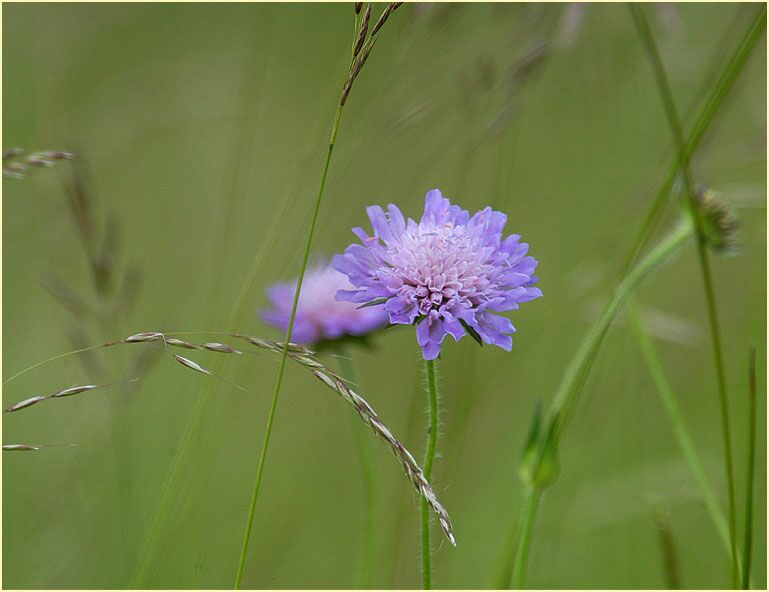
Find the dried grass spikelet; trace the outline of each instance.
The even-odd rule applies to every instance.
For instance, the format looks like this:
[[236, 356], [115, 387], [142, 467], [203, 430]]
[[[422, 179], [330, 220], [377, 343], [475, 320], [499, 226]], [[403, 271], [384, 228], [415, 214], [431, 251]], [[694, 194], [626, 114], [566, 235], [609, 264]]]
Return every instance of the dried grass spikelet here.
[[[377, 34], [390, 16], [402, 3], [394, 2], [396, 3], [389, 3], [376, 22], [366, 41], [371, 12], [371, 3], [368, 3], [366, 11], [363, 16], [357, 32], [356, 40], [353, 46], [353, 60], [350, 66], [347, 77], [345, 81], [340, 99], [340, 106], [343, 106], [347, 100], [353, 84], [366, 62], [377, 40]], [[356, 15], [360, 10], [356, 5]]]
[[24, 178], [31, 168], [52, 167], [56, 161], [64, 159], [70, 159], [75, 156], [70, 152], [59, 150], [50, 150], [34, 152], [22, 158], [26, 151], [20, 148], [13, 148], [2, 152], [3, 177]]
[[42, 449], [40, 448], [63, 447], [75, 447], [75, 444], [37, 444], [33, 445], [27, 444], [5, 444], [1, 446], [3, 451], [34, 451]]
[[[288, 358], [311, 371], [316, 378], [343, 398], [364, 422], [388, 447], [400, 463], [409, 480], [420, 496], [424, 498], [437, 516], [441, 528], [449, 542], [456, 546], [452, 523], [446, 509], [440, 504], [434, 491], [414, 457], [394, 435], [371, 406], [338, 375], [323, 364], [312, 351], [299, 344], [288, 343], [286, 349]], [[164, 333], [151, 331], [133, 334], [122, 340], [108, 342], [97, 347], [109, 347], [120, 344], [161, 342], [165, 345], [177, 346], [187, 349], [205, 349], [223, 353], [242, 354], [235, 348], [217, 341], [199, 345], [173, 337], [167, 337]], [[28, 407], [48, 398], [66, 397], [98, 388], [97, 384], [64, 388], [51, 395], [31, 397], [12, 406], [6, 412], [15, 411]], [[284, 352], [284, 344], [277, 342], [235, 333], [219, 333], [234, 338], [243, 340], [261, 349], [280, 354]], [[211, 372], [193, 360], [167, 351], [180, 364], [194, 371], [229, 382]], [[8, 444], [3, 446], [3, 450], [37, 450], [45, 445]]]
[[48, 399], [68, 397], [99, 388], [106, 388], [122, 382], [130, 383], [138, 379], [129, 379], [129, 380], [100, 385], [93, 384], [74, 386], [65, 388], [48, 395], [36, 395], [16, 403], [5, 409], [3, 412], [8, 413], [19, 411], [26, 408]]

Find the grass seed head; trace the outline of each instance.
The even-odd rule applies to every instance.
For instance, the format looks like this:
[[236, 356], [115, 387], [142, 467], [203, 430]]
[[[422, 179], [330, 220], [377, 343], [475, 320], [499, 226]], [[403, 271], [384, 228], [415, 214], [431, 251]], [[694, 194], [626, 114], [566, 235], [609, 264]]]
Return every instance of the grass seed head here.
[[241, 355], [242, 352], [226, 344], [215, 342], [209, 342], [201, 345], [201, 347], [207, 350], [212, 351], [223, 353], [231, 353]]
[[204, 368], [194, 361], [179, 355], [174, 354], [174, 357], [178, 362], [186, 367], [201, 373], [208, 375], [212, 375], [212, 373]]
[[78, 394], [97, 388], [97, 385], [84, 385], [67, 388], [59, 391], [49, 396], [54, 398], [70, 396]]
[[8, 413], [17, 411], [31, 406], [47, 398], [46, 396], [38, 395], [24, 400], [17, 403], [7, 408], [4, 412]]

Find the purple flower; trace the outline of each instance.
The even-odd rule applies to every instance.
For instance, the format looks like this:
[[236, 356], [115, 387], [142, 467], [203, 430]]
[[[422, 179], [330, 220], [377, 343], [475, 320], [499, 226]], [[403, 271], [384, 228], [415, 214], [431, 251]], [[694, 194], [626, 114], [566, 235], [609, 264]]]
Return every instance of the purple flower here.
[[362, 244], [353, 244], [333, 259], [334, 268], [347, 275], [356, 290], [342, 289], [337, 294], [336, 299], [355, 303], [382, 302], [392, 324], [417, 324], [417, 340], [426, 359], [433, 360], [439, 355], [444, 338], [448, 333], [457, 341], [467, 333], [485, 342], [510, 351], [515, 328], [508, 319], [493, 313], [517, 309], [519, 304], [542, 296], [541, 290], [533, 286], [538, 280], [533, 274], [538, 261], [527, 255], [528, 244], [519, 242], [520, 235], [511, 235], [503, 239], [502, 231], [507, 216], [488, 207], [472, 216], [442, 196], [437, 188], [426, 193], [424, 213], [419, 223], [405, 218], [397, 206], [390, 204], [386, 213], [378, 205], [366, 209], [375, 234], [370, 236], [361, 228], [352, 229]]
[[[358, 308], [354, 303], [336, 301], [335, 295], [339, 290], [353, 287], [346, 277], [328, 264], [323, 264], [307, 270], [301, 290], [291, 341], [301, 344], [313, 344], [321, 341], [337, 339], [346, 336], [360, 336], [387, 324], [387, 314], [379, 307]], [[297, 284], [295, 280], [291, 282], [275, 284], [266, 291], [274, 308], [260, 312], [264, 321], [286, 332], [288, 326]]]

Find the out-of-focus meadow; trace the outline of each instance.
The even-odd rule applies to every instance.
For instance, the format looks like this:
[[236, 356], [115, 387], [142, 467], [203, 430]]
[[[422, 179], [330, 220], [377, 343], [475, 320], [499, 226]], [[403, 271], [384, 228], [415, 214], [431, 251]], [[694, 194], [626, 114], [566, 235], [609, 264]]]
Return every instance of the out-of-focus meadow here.
[[[72, 149], [76, 159], [3, 181], [3, 378], [52, 355], [142, 331], [234, 331], [279, 339], [281, 334], [259, 322], [265, 286], [297, 275], [335, 107], [349, 60], [353, 13], [351, 4], [94, 4], [5, 4], [3, 10], [3, 148]], [[436, 528], [435, 586], [447, 588], [492, 587], [511, 522], [519, 517], [523, 489], [517, 470], [535, 404], [549, 403], [581, 338], [613, 291], [646, 211], [676, 155], [649, 61], [625, 5], [405, 5], [387, 22], [345, 109], [313, 248], [313, 259], [327, 258], [353, 241], [352, 226], [368, 226], [364, 206], [394, 202], [412, 218], [421, 215], [424, 192], [436, 187], [471, 212], [489, 205], [508, 214], [508, 227], [530, 243], [544, 297], [509, 315], [518, 329], [512, 352], [447, 339], [440, 364], [443, 422], [433, 482], [456, 527], [457, 549], [441, 542]], [[3, 443], [78, 444], [3, 455], [3, 585], [6, 589], [127, 587], [156, 506], [198, 399], [211, 397], [172, 496], [142, 587], [228, 588], [233, 582], [278, 356], [253, 349], [240, 357], [193, 351], [195, 360], [247, 390], [187, 370], [145, 343], [53, 361], [4, 387], [3, 405], [76, 384], [141, 379], [3, 416]], [[620, 315], [603, 344], [562, 446], [561, 475], [543, 498], [532, 543], [527, 585], [536, 588], [652, 588], [667, 586], [663, 540], [671, 541], [682, 586], [706, 588], [728, 586], [729, 563], [624, 315]], [[280, 400], [243, 585], [266, 588], [357, 588], [362, 544], [363, 495], [350, 408], [303, 369], [290, 364]], [[747, 449], [747, 362], [750, 345], [757, 344], [759, 382], [753, 585], [766, 587], [766, 44], [762, 37], [692, 161], [694, 180], [719, 192], [742, 218], [740, 255], [712, 258], [731, 406], [741, 532]], [[726, 498], [718, 402], [701, 276], [692, 246], [649, 278], [638, 294], [658, 351], [723, 509]], [[754, 4], [664, 4], [645, 7], [687, 130], [759, 7]], [[399, 327], [380, 333], [373, 348], [356, 351], [360, 391], [411, 450], [421, 458], [425, 407], [420, 356], [412, 328]], [[372, 443], [378, 504], [374, 587], [419, 587], [419, 502], [392, 456], [368, 433]], [[655, 236], [672, 227], [680, 209], [670, 206]], [[241, 301], [245, 315], [230, 326]]]

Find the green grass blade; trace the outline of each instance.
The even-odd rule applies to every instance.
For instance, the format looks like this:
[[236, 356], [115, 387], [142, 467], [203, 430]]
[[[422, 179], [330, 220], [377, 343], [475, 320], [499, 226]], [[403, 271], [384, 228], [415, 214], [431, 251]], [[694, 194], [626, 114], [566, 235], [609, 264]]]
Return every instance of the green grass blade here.
[[705, 502], [708, 512], [727, 551], [731, 548], [727, 520], [721, 508], [713, 485], [709, 479], [684, 420], [684, 416], [675, 394], [667, 378], [651, 339], [645, 330], [642, 314], [635, 300], [628, 303], [627, 309], [631, 327], [648, 369], [672, 426], [674, 435], [684, 458], [695, 479]]

